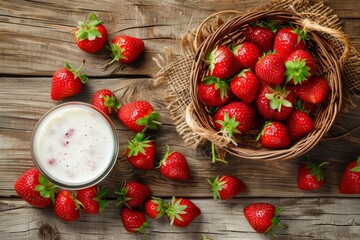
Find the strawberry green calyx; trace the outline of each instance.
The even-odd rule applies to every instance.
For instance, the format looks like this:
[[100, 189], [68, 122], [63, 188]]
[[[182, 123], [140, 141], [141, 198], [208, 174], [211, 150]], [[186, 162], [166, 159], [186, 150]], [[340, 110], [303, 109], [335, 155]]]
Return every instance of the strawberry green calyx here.
[[118, 102], [115, 96], [116, 95], [111, 95], [113, 96], [104, 96], [103, 95], [104, 105], [109, 108], [108, 109], [109, 113], [112, 113], [112, 109], [118, 110], [121, 106], [120, 102]]
[[95, 28], [104, 22], [102, 21], [97, 19], [96, 15], [93, 13], [91, 13], [87, 22], [86, 19], [78, 21], [78, 25], [77, 28], [80, 29], [76, 32], [76, 36], [75, 37], [80, 41], [87, 39], [91, 41], [98, 37], [100, 38], [102, 37], [100, 32]]
[[136, 232], [134, 233], [141, 233], [145, 234], [146, 233], [145, 229], [151, 226], [150, 225], [146, 220], [139, 228], [136, 228], [132, 229]]
[[276, 234], [273, 232], [275, 227], [287, 228], [287, 226], [282, 224], [281, 223], [278, 217], [278, 216], [282, 210], [283, 209], [279, 208], [275, 210], [274, 217], [273, 216], [271, 223], [272, 221], [272, 225], [265, 231], [266, 234], [270, 234], [274, 237], [276, 237]]
[[65, 64], [66, 68], [71, 72], [73, 73], [74, 77], [74, 79], [79, 78], [82, 83], [86, 83], [88, 79], [88, 78], [85, 74], [81, 74], [79, 71], [81, 70], [84, 65], [86, 61], [85, 58], [82, 62], [82, 63], [78, 69], [73, 69], [69, 63], [67, 61]]
[[268, 121], [263, 125], [263, 126], [259, 134], [257, 135], [256, 140], [257, 141], [259, 141], [261, 137], [264, 133], [265, 128], [273, 123], [274, 122]]
[[125, 48], [120, 48], [117, 44], [111, 43], [110, 42], [110, 46], [109, 48], [112, 54], [113, 58], [109, 64], [110, 65], [116, 61], [119, 61], [121, 59], [128, 59], [127, 57], [123, 55], [123, 53], [125, 50]]
[[223, 181], [219, 181], [219, 176], [217, 176], [212, 183], [210, 179], [207, 179], [207, 180], [211, 186], [211, 189], [213, 193], [213, 199], [216, 200], [217, 198], [221, 199], [220, 192], [223, 188], [222, 185], [226, 184], [227, 183]]
[[312, 69], [306, 65], [306, 61], [305, 59], [301, 60], [297, 57], [296, 56], [295, 61], [289, 61], [285, 62], [286, 69], [287, 69], [285, 73], [286, 77], [286, 81], [287, 83], [291, 81], [292, 79], [294, 80], [294, 84], [296, 85], [301, 83], [307, 79], [307, 77], [311, 75], [310, 70]]
[[96, 195], [97, 195], [93, 200], [97, 201], [99, 204], [99, 212], [100, 214], [104, 212], [105, 208], [108, 206], [108, 202], [103, 198], [108, 194], [108, 190], [107, 189], [98, 187], [96, 191]]
[[160, 160], [158, 168], [160, 168], [162, 166], [166, 166], [166, 160], [168, 157], [172, 152], [171, 153], [170, 149], [168, 145], [166, 145], [167, 151], [166, 149], [166, 153], [165, 153], [163, 158]]
[[310, 175], [312, 176], [316, 176], [317, 181], [320, 181], [324, 179], [325, 175], [324, 171], [323, 170], [323, 166], [325, 166], [325, 165], [330, 163], [328, 162], [324, 162], [318, 165], [312, 162], [309, 162], [306, 166], [307, 169], [310, 169]]
[[35, 191], [39, 192], [40, 195], [45, 198], [50, 198], [53, 204], [55, 201], [55, 193], [57, 189], [57, 188], [54, 184], [49, 181], [44, 177], [41, 175], [40, 174], [38, 179], [40, 184], [35, 187]]
[[167, 209], [169, 205], [167, 202], [160, 198], [156, 197], [152, 197], [152, 201], [157, 204], [157, 206], [156, 210], [158, 213], [158, 214], [155, 219], [157, 219], [161, 217], [165, 214]]
[[208, 237], [203, 234], [202, 239], [203, 240], [210, 240]]
[[141, 126], [145, 126], [141, 133], [143, 133], [148, 129], [157, 129], [157, 125], [162, 123], [156, 121], [160, 116], [159, 112], [153, 111], [145, 117], [137, 119], [135, 123]]
[[209, 85], [214, 84], [215, 90], [220, 90], [220, 97], [223, 101], [223, 99], [228, 97], [228, 91], [230, 88], [229, 83], [223, 80], [222, 80], [219, 78], [211, 76], [208, 76], [204, 78], [204, 84]]
[[131, 207], [126, 203], [132, 199], [133, 198], [128, 197], [127, 195], [128, 191], [128, 187], [126, 187], [126, 183], [125, 181], [122, 185], [122, 186], [115, 188], [117, 189], [113, 192], [118, 195], [117, 199], [116, 200], [116, 206], [120, 206], [125, 205], [131, 209]]
[[307, 32], [298, 28], [294, 28], [294, 30], [292, 30], [292, 32], [298, 35], [297, 41], [298, 45], [302, 39], [304, 41], [309, 39], [307, 35]]
[[217, 45], [206, 57], [206, 61], [209, 65], [210, 74], [212, 74], [213, 71], [215, 67], [216, 60], [217, 54], [216, 54], [218, 47]]
[[149, 140], [148, 141], [148, 137], [145, 138], [145, 135], [142, 133], [137, 133], [134, 139], [128, 141], [128, 147], [129, 151], [127, 157], [136, 156], [140, 153], [145, 154], [145, 148], [150, 146], [149, 143], [153, 141]]
[[175, 218], [181, 221], [183, 221], [182, 216], [181, 218], [180, 214], [186, 214], [186, 212], [184, 210], [188, 207], [185, 205], [181, 205], [180, 203], [182, 199], [183, 198], [176, 199], [175, 196], [173, 196], [169, 206], [166, 211], [166, 213], [170, 221], [170, 225], [172, 225], [175, 219]]
[[292, 107], [292, 103], [290, 101], [286, 100], [286, 98], [290, 92], [291, 91], [287, 91], [285, 86], [283, 87], [279, 86], [281, 85], [277, 85], [276, 84], [275, 89], [271, 88], [270, 86], [268, 87], [271, 93], [265, 94], [265, 96], [269, 101], [270, 99], [270, 108], [275, 110], [275, 109], [279, 111], [280, 113], [282, 105], [283, 106], [288, 107]]
[[350, 169], [350, 171], [355, 172], [360, 172], [360, 156], [358, 156], [357, 163], [357, 164], [354, 168]]
[[224, 115], [224, 120], [217, 120], [216, 122], [220, 124], [222, 126], [220, 130], [227, 134], [229, 138], [231, 138], [233, 137], [233, 133], [240, 133], [240, 132], [237, 128], [237, 127], [239, 124], [238, 120], [237, 122], [236, 120], [236, 116], [232, 116], [234, 117], [230, 118], [227, 112], [225, 112]]
[[271, 29], [275, 34], [280, 27], [281, 27], [281, 23], [280, 22], [275, 20], [265, 19], [266, 20], [262, 20], [257, 23], [258, 26]]

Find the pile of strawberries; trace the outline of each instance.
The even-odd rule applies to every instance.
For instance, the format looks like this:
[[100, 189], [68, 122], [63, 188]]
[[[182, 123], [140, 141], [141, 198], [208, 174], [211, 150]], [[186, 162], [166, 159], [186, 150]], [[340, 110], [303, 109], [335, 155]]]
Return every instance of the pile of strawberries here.
[[244, 32], [244, 41], [230, 46], [218, 45], [207, 55], [205, 61], [208, 66], [207, 74], [197, 85], [199, 99], [209, 110], [212, 116], [215, 129], [236, 140], [237, 137], [250, 131], [259, 133], [257, 139], [264, 148], [275, 149], [286, 148], [292, 143], [302, 138], [312, 131], [315, 125], [311, 115], [315, 114], [322, 108], [322, 104], [326, 101], [330, 88], [327, 80], [316, 74], [317, 62], [308, 50], [306, 44], [307, 39], [306, 32], [288, 25], [272, 20], [262, 20], [248, 26]]

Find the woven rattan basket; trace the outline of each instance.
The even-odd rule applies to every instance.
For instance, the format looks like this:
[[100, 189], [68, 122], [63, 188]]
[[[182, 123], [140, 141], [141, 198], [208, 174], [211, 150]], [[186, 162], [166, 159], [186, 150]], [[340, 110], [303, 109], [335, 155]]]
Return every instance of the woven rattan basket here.
[[[186, 121], [192, 131], [202, 138], [211, 142], [215, 145], [220, 152], [226, 152], [243, 159], [260, 160], [266, 161], [275, 160], [285, 160], [292, 159], [304, 154], [313, 148], [322, 138], [328, 131], [333, 124], [339, 112], [342, 102], [342, 69], [349, 54], [349, 44], [348, 39], [345, 34], [340, 31], [322, 26], [307, 19], [302, 19], [293, 12], [287, 11], [270, 10], [268, 11], [254, 11], [246, 13], [240, 13], [223, 24], [205, 39], [203, 41], [199, 41], [196, 56], [192, 66], [190, 78], [190, 91], [191, 103], [186, 110]], [[308, 33], [309, 39], [307, 42], [307, 47], [310, 53], [316, 58], [317, 66], [317, 73], [329, 81], [330, 93], [324, 106], [314, 118], [315, 126], [314, 130], [306, 136], [285, 149], [276, 150], [266, 149], [256, 142], [255, 137], [258, 133], [253, 131], [242, 135], [235, 141], [215, 130], [212, 119], [207, 108], [202, 104], [197, 95], [197, 83], [203, 79], [207, 72], [208, 67], [204, 60], [207, 54], [217, 45], [229, 45], [232, 43], [241, 43], [244, 39], [243, 32], [249, 23], [256, 21], [260, 19], [271, 19], [289, 23], [296, 27], [304, 30]], [[334, 48], [340, 48], [344, 54], [337, 54]], [[339, 43], [336, 47], [333, 43]]]

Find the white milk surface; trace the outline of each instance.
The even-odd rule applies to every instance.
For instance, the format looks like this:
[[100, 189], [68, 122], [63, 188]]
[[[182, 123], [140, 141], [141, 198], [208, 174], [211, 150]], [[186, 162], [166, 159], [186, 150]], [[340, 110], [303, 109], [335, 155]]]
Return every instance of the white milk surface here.
[[89, 183], [104, 173], [110, 164], [114, 154], [114, 137], [111, 126], [103, 116], [94, 109], [81, 105], [65, 105], [48, 114], [39, 125], [33, 139], [33, 149], [34, 155], [43, 171], [50, 177], [63, 184], [70, 185], [77, 185]]

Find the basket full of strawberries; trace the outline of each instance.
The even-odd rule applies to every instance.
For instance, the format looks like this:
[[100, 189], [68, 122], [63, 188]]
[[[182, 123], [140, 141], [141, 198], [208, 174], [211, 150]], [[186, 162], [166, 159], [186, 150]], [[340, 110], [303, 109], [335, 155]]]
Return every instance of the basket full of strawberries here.
[[[192, 131], [202, 138], [209, 141], [221, 152], [226, 152], [241, 158], [257, 160], [285, 160], [297, 157], [311, 150], [321, 139], [333, 124], [340, 109], [342, 101], [342, 68], [348, 56], [349, 48], [346, 35], [333, 29], [322, 26], [308, 19], [304, 19], [290, 11], [271, 10], [267, 11], [254, 11], [240, 14], [224, 23], [200, 44], [191, 70], [190, 81], [190, 91], [191, 103], [186, 110], [186, 121]], [[337, 54], [332, 37], [341, 43], [342, 54]]]

